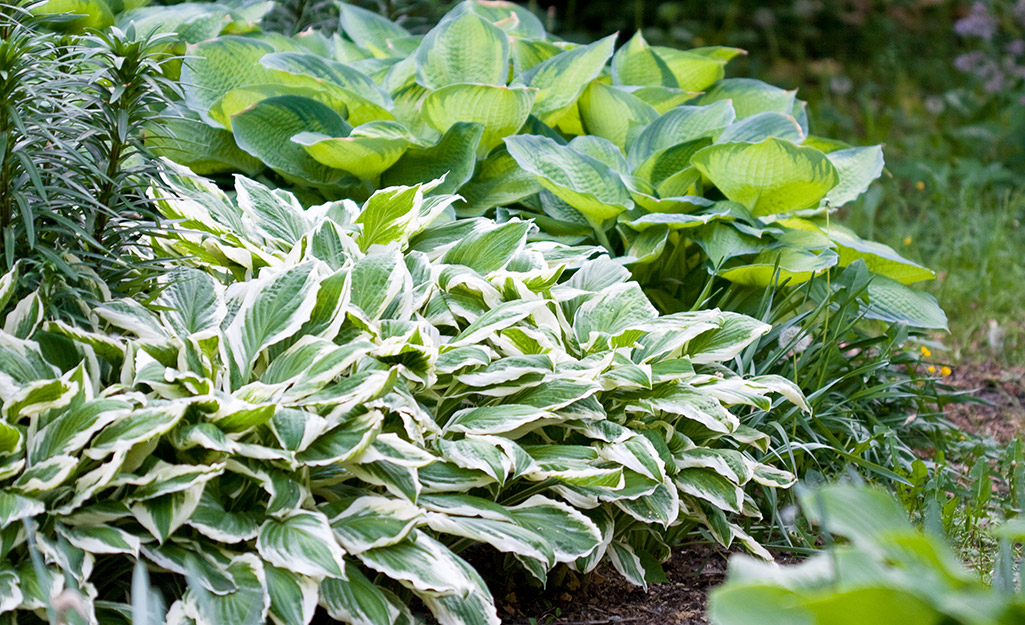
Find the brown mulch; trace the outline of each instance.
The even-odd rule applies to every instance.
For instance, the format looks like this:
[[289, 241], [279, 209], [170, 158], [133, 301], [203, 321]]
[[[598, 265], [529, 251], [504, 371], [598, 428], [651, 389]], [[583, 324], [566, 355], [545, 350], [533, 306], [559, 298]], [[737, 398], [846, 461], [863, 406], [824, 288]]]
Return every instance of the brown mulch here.
[[1025, 431], [1025, 368], [1018, 366], [1010, 366], [989, 360], [984, 362], [968, 363], [955, 367], [947, 382], [960, 389], [974, 391], [974, 397], [980, 401], [948, 405], [945, 416], [962, 430], [980, 435], [1006, 444]]

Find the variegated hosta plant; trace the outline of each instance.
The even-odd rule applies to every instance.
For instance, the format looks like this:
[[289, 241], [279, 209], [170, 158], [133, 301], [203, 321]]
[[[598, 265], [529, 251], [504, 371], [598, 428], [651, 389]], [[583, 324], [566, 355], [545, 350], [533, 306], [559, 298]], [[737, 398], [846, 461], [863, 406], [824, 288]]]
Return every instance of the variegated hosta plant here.
[[177, 228], [155, 246], [181, 260], [151, 307], [116, 299], [96, 309], [96, 332], [44, 320], [34, 294], [7, 313], [0, 353], [0, 622], [14, 622], [25, 609], [42, 614], [60, 590], [79, 598], [68, 622], [123, 623], [131, 560], [145, 561], [171, 603], [168, 622], [309, 624], [318, 605], [339, 622], [379, 625], [412, 623], [420, 603], [445, 625], [499, 622], [490, 590], [458, 552], [477, 543], [507, 554], [507, 563], [540, 580], [559, 563], [585, 573], [607, 558], [631, 583], [646, 584], [675, 540], [700, 527], [726, 545], [736, 540], [755, 553], [766, 553], [745, 531], [743, 517], [758, 515], [744, 488], [753, 484], [786, 488], [794, 476], [756, 461], [744, 450], [765, 445], [768, 438], [741, 423], [744, 406], [768, 407], [776, 393], [804, 407], [804, 399], [791, 383], [775, 376], [739, 378], [720, 366], [768, 329], [760, 321], [717, 310], [659, 316], [627, 271], [592, 248], [527, 242], [531, 221], [450, 220], [451, 195], [424, 196], [441, 182], [379, 190], [361, 207], [347, 199], [304, 209], [292, 195], [238, 176], [234, 200], [205, 180], [169, 173], [157, 203]]
[[201, 40], [183, 21], [177, 31], [190, 44], [182, 72], [184, 118], [153, 138], [152, 148], [202, 173], [273, 170], [280, 180], [328, 198], [365, 197], [382, 186], [417, 183], [447, 175], [434, 194], [459, 192], [459, 216], [511, 215], [534, 219], [541, 237], [568, 243], [597, 242], [624, 260], [664, 313], [705, 306], [711, 279], [734, 291], [756, 290], [782, 282], [794, 286], [862, 259], [875, 277], [868, 287], [864, 317], [924, 328], [944, 328], [947, 321], [933, 298], [909, 286], [935, 275], [884, 245], [863, 239], [827, 218], [829, 212], [856, 200], [884, 170], [881, 146], [856, 147], [812, 134], [807, 107], [795, 93], [751, 78], [726, 78], [726, 64], [744, 51], [721, 46], [681, 50], [647, 44], [641, 32], [617, 47], [615, 34], [584, 46], [557, 40], [525, 6], [497, 0], [468, 0], [457, 5], [426, 35], [415, 35], [388, 19], [346, 3], [340, 4], [340, 32], [329, 37], [312, 30], [294, 38], [232, 27], [206, 4], [141, 9], [123, 16], [120, 23], [178, 15], [190, 6], [209, 39]]

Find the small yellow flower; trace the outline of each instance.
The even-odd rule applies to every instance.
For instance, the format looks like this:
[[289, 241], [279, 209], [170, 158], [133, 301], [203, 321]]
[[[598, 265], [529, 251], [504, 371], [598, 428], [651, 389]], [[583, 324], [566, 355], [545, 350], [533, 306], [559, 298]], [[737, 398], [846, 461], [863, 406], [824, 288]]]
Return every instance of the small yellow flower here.
[[927, 358], [932, 356], [932, 354], [928, 347], [923, 346], [922, 348], [921, 346], [921, 352], [923, 356]]
[[936, 373], [936, 369], [935, 367], [930, 365], [928, 368], [928, 372], [931, 374], [935, 374]]
[[940, 370], [942, 376], [949, 376], [952, 374], [952, 370], [947, 366], [943, 366]]
[[925, 189], [925, 184], [923, 181], [920, 181], [916, 182], [915, 186], [917, 190], [921, 191]]
[[903, 240], [904, 245], [907, 246], [911, 244], [912, 242], [912, 238], [909, 236]]

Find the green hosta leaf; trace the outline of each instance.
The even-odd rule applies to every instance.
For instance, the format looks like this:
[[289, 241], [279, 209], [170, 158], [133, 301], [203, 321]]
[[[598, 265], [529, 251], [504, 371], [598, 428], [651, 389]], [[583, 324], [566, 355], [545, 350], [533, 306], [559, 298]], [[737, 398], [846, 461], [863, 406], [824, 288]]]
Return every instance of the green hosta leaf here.
[[478, 156], [484, 156], [501, 143], [502, 139], [517, 132], [523, 125], [530, 113], [536, 91], [526, 87], [510, 87], [474, 84], [452, 84], [430, 92], [423, 101], [422, 114], [427, 123], [438, 132], [444, 133], [459, 122], [479, 123], [485, 127], [477, 152]]
[[351, 4], [346, 3], [339, 6], [340, 14], [340, 26], [353, 42], [359, 46], [368, 50], [378, 58], [389, 56], [388, 41], [394, 39], [400, 39], [409, 36], [409, 32], [400, 26], [376, 13]]
[[755, 114], [765, 112], [776, 112], [792, 115], [796, 100], [794, 91], [787, 91], [755, 79], [741, 78], [723, 79], [699, 99], [698, 103], [704, 105], [723, 100], [731, 100], [738, 120]]
[[398, 161], [382, 175], [381, 186], [412, 185], [425, 180], [436, 180], [445, 176], [445, 181], [433, 190], [438, 194], [454, 193], [468, 181], [473, 175], [476, 163], [476, 153], [484, 132], [484, 126], [478, 123], [458, 122], [451, 126], [435, 145], [427, 148], [412, 148], [406, 151]]
[[227, 567], [227, 571], [237, 587], [235, 591], [221, 596], [208, 593], [199, 588], [193, 587], [185, 594], [184, 611], [186, 615], [195, 620], [196, 625], [217, 625], [227, 623], [237, 623], [241, 625], [255, 625], [266, 621], [270, 606], [270, 595], [267, 589], [267, 579], [264, 566], [257, 556], [249, 553], [235, 556]]
[[334, 110], [319, 102], [304, 97], [288, 95], [268, 98], [232, 118], [232, 129], [239, 147], [281, 173], [311, 184], [326, 184], [338, 182], [344, 174], [319, 163], [307, 154], [302, 146], [291, 142], [292, 137], [302, 132], [315, 132], [330, 136], [347, 136], [351, 128]]
[[348, 106], [345, 94], [317, 85], [311, 87], [279, 84], [259, 85], [237, 88], [227, 93], [215, 106], [212, 114], [227, 130], [232, 130], [232, 121], [235, 116], [247, 111], [262, 101], [270, 98], [290, 96], [318, 102], [343, 118], [348, 117]]
[[274, 73], [260, 65], [259, 61], [264, 55], [274, 52], [273, 46], [255, 39], [232, 36], [224, 36], [189, 47], [187, 58], [182, 67], [181, 80], [185, 93], [185, 102], [188, 107], [200, 115], [204, 122], [215, 127], [222, 127], [211, 110], [225, 94], [234, 89], [277, 82]]
[[442, 260], [443, 263], [464, 265], [483, 275], [503, 269], [523, 247], [531, 227], [531, 223], [514, 220], [492, 228], [478, 229], [460, 241], [446, 253]]
[[866, 317], [894, 323], [906, 323], [912, 327], [947, 330], [947, 317], [933, 295], [904, 285], [897, 281], [881, 276], [874, 276], [868, 287], [869, 306], [865, 313]]
[[263, 350], [295, 333], [308, 319], [315, 303], [318, 281], [313, 263], [306, 263], [251, 282], [240, 307], [234, 318], [225, 331], [225, 340], [230, 349], [235, 364], [246, 378], [256, 358]]
[[611, 171], [607, 165], [592, 157], [580, 153], [568, 146], [560, 146], [550, 138], [532, 135], [519, 135], [505, 139], [510, 154], [522, 168], [533, 174], [541, 185], [582, 213], [596, 229], [603, 222], [633, 207], [633, 203], [628, 191], [618, 175]]
[[554, 123], [580, 96], [587, 85], [599, 75], [613, 53], [616, 35], [611, 35], [589, 45], [562, 52], [537, 64], [517, 77], [517, 81], [537, 89], [538, 93], [534, 103], [532, 113], [547, 123]]
[[169, 116], [158, 126], [147, 128], [145, 135], [145, 144], [153, 154], [187, 166], [198, 175], [209, 175], [240, 171], [249, 175], [254, 175], [264, 169], [263, 162], [239, 149], [230, 131], [212, 127], [199, 119], [197, 114], [179, 105], [168, 108]]
[[475, 83], [483, 85], [505, 85], [509, 69], [509, 46], [507, 34], [487, 20], [469, 11], [459, 13], [451, 13], [426, 35], [415, 54], [418, 82], [429, 89], [437, 89], [458, 83]]
[[588, 134], [605, 138], [621, 148], [627, 148], [634, 133], [653, 122], [659, 116], [654, 108], [625, 90], [603, 84], [599, 81], [593, 81], [582, 94], [579, 101], [580, 118], [584, 128]]
[[280, 519], [268, 519], [261, 527], [255, 544], [262, 557], [272, 564], [298, 574], [320, 579], [327, 577], [344, 579], [345, 563], [343, 559], [345, 552], [336, 541], [326, 518], [323, 514], [309, 511], [295, 511]]
[[368, 123], [353, 129], [348, 137], [331, 137], [317, 133], [304, 132], [293, 137], [292, 141], [302, 146], [310, 156], [319, 162], [335, 169], [343, 170], [361, 179], [375, 179], [383, 172], [397, 162], [409, 146], [412, 138], [406, 130], [396, 122], [381, 121]]
[[694, 155], [692, 160], [695, 166], [719, 188], [729, 199], [743, 204], [756, 215], [783, 213], [814, 207], [839, 183], [839, 176], [835, 167], [824, 154], [814, 149], [798, 147], [789, 142], [775, 138], [769, 138], [757, 144], [734, 143], [709, 146]]
[[805, 138], [802, 128], [792, 116], [783, 113], [773, 112], [764, 112], [752, 115], [741, 120], [725, 129], [716, 140], [717, 143], [758, 143], [769, 137], [774, 137], [797, 144], [802, 144]]
[[404, 541], [390, 546], [368, 550], [358, 555], [359, 559], [367, 566], [393, 579], [398, 580], [419, 591], [431, 593], [460, 595], [465, 596], [478, 590], [478, 585], [467, 575], [465, 563], [441, 543], [419, 530], [415, 530]]
[[725, 101], [705, 106], [679, 106], [660, 116], [644, 129], [630, 145], [629, 158], [631, 169], [635, 169], [653, 156], [677, 145], [693, 142], [705, 138], [714, 138], [733, 123], [735, 116], [731, 102]]
[[268, 565], [265, 567], [266, 585], [270, 601], [269, 616], [276, 625], [308, 625], [312, 620], [318, 604], [318, 584], [314, 579]]
[[840, 207], [856, 199], [865, 192], [870, 184], [881, 175], [884, 164], [882, 146], [868, 146], [836, 150], [828, 153], [827, 157], [837, 169], [839, 176], [839, 182], [836, 187], [829, 192], [826, 197], [831, 207]]
[[0, 492], [0, 529], [4, 529], [13, 523], [42, 514], [45, 509], [44, 502], [5, 490]]

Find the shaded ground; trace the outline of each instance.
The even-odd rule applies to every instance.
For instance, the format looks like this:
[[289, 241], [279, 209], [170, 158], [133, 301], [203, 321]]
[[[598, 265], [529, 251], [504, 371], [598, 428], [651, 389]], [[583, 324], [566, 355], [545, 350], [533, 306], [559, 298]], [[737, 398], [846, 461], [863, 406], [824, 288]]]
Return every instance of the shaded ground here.
[[949, 379], [951, 384], [961, 389], [976, 391], [975, 396], [981, 402], [955, 404], [947, 407], [946, 416], [962, 430], [994, 439], [1001, 443], [1008, 443], [1025, 430], [1025, 368], [1018, 366], [1008, 366], [990, 360], [985, 362], [968, 364], [956, 367]]

